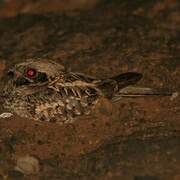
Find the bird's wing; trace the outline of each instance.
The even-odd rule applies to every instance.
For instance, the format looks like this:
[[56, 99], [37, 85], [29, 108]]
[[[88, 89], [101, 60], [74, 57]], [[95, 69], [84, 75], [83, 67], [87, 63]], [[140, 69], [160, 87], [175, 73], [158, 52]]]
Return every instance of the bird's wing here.
[[97, 88], [96, 86], [96, 82], [99, 80], [93, 77], [80, 73], [78, 73], [70, 72], [66, 74], [65, 73], [63, 81], [60, 77], [54, 78], [56, 79], [49, 83], [49, 88], [54, 89], [54, 90], [64, 94], [64, 96], [70, 96], [72, 95], [77, 97], [88, 96], [96, 96], [100, 93]]
[[67, 79], [70, 79], [72, 81], [78, 81], [76, 80], [82, 81], [88, 83], [92, 83], [98, 81], [98, 79], [92, 76], [83, 74], [84, 73], [73, 72], [71, 72], [67, 74]]
[[134, 85], [135, 84], [142, 78], [142, 74], [135, 72], [126, 72], [128, 73], [123, 73], [116, 76], [109, 78], [116, 81], [118, 85], [118, 88], [119, 90], [130, 85]]
[[58, 76], [52, 83], [51, 82], [49, 87], [57, 91], [61, 92], [65, 91], [66, 95], [71, 95], [72, 93], [75, 95], [81, 96], [85, 95], [92, 96], [102, 95], [108, 98], [112, 98], [113, 96], [119, 92], [119, 90], [127, 86], [135, 84], [141, 77], [142, 76], [138, 73], [126, 73], [106, 79], [98, 79], [94, 77], [83, 74], [82, 73], [68, 72], [68, 73], [64, 75], [64, 77], [63, 82]]

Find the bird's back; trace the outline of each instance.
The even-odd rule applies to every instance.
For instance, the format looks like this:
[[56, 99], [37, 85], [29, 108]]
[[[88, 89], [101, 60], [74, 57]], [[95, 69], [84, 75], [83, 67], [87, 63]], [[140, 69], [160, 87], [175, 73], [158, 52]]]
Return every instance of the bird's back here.
[[[65, 75], [63, 83], [60, 77], [55, 78], [52, 82], [50, 82], [48, 86], [47, 91], [41, 92], [38, 94], [36, 93], [37, 104], [36, 105], [35, 112], [38, 117], [37, 118], [42, 120], [49, 121], [57, 121], [60, 123], [68, 123], [73, 121], [76, 116], [78, 116], [90, 113], [95, 105], [102, 96], [106, 98], [112, 99], [114, 95], [116, 95], [120, 89], [129, 85], [136, 83], [140, 78], [140, 74], [136, 73], [129, 73], [123, 74], [107, 79], [97, 79], [92, 77], [77, 73], [70, 73]], [[58, 116], [58, 118], [55, 117]]]

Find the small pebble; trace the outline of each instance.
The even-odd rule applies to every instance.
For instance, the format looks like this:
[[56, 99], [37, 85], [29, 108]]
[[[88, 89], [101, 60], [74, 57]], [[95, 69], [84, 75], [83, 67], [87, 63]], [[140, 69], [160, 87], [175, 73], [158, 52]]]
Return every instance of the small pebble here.
[[9, 117], [13, 116], [13, 114], [8, 112], [3, 112], [5, 113], [0, 114], [0, 118], [11, 118]]
[[39, 171], [40, 170], [38, 158], [37, 160], [35, 157], [30, 156], [26, 155], [28, 156], [19, 157], [17, 160], [17, 163], [15, 169], [16, 170], [24, 174], [37, 174]]
[[172, 101], [177, 98], [179, 94], [177, 93], [179, 92], [176, 92], [172, 93], [172, 94], [170, 98], [171, 102]]

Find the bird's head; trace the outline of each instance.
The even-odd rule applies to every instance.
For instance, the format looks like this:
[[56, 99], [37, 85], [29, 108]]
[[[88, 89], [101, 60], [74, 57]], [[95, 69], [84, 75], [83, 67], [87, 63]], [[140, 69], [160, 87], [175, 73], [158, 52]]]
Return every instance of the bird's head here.
[[11, 93], [8, 91], [14, 91], [19, 93], [23, 95], [24, 94], [30, 93], [30, 91], [36, 90], [37, 92], [37, 88], [41, 88], [41, 86], [45, 85], [55, 77], [58, 76], [63, 76], [65, 70], [63, 66], [53, 61], [45, 60], [34, 60], [30, 59], [25, 62], [17, 64], [6, 72], [4, 76], [5, 82], [5, 86], [4, 93]]

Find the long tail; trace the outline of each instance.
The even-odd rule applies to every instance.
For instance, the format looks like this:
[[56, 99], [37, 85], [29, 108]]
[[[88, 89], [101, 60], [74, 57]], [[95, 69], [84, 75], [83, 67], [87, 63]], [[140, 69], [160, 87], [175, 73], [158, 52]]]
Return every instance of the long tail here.
[[[117, 81], [118, 83], [119, 90], [112, 96], [112, 100], [115, 101], [116, 101], [122, 98], [123, 97], [133, 97], [150, 96], [172, 96], [173, 93], [169, 91], [162, 89], [154, 89], [146, 87], [142, 87], [134, 86], [135, 83], [139, 81], [142, 77], [142, 75], [138, 73], [127, 73], [123, 74], [113, 78], [113, 79]], [[123, 86], [124, 84], [124, 88]]]
[[124, 73], [107, 79], [103, 79], [99, 82], [98, 82], [97, 86], [103, 93], [106, 97], [111, 98], [116, 94], [117, 94], [121, 91], [120, 90], [130, 85], [133, 85], [137, 83], [142, 77], [143, 76], [139, 73], [133, 72], [127, 72], [129, 73]]
[[168, 92], [163, 90], [159, 90], [145, 87], [141, 87], [133, 86], [142, 78], [142, 74], [134, 72], [127, 72], [129, 73], [124, 73], [110, 78], [106, 80], [103, 80], [99, 87], [103, 91], [106, 96], [110, 98], [114, 101], [116, 101], [122, 98], [123, 97], [130, 97], [149, 96], [171, 96], [172, 94], [172, 92]]
[[118, 88], [119, 90], [127, 86], [136, 84], [142, 77], [142, 74], [134, 72], [127, 72], [129, 73], [124, 73], [110, 78], [110, 79], [115, 80], [118, 86]]
[[135, 97], [150, 96], [172, 96], [173, 94], [173, 92], [167, 91], [163, 89], [154, 89], [145, 87], [129, 86], [128, 86], [122, 89], [116, 94], [114, 94], [113, 98], [112, 96], [112, 101], [117, 101], [123, 97], [133, 97], [131, 98]]

